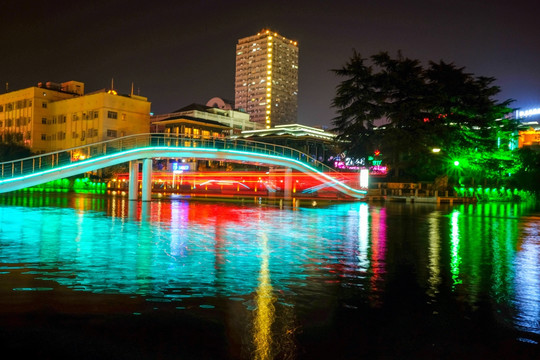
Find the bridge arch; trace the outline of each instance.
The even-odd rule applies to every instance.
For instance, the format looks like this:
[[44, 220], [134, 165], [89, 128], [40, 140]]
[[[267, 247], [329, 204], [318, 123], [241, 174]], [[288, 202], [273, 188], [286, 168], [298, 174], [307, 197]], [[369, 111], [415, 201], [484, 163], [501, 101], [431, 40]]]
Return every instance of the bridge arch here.
[[191, 158], [211, 160], [220, 160], [289, 168], [305, 173], [353, 198], [364, 198], [366, 193], [365, 189], [356, 189], [341, 181], [337, 172], [307, 155], [294, 149], [282, 146], [246, 140], [218, 139], [207, 139], [179, 136], [170, 136], [166, 134], [140, 134], [61, 151], [3, 163], [0, 164], [0, 193], [12, 191], [41, 184], [58, 179], [69, 177], [123, 163], [155, 158]]

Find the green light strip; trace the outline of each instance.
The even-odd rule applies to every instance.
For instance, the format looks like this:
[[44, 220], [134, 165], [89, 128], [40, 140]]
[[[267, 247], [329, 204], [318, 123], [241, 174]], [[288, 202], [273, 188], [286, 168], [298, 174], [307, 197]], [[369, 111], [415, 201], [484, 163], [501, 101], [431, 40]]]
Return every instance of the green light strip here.
[[114, 157], [118, 157], [118, 155], [126, 155], [132, 153], [134, 153], [147, 148], [139, 148], [141, 149], [126, 150], [126, 151], [100, 157], [89, 160], [84, 160], [74, 163], [56, 168], [54, 168], [35, 173], [30, 174], [19, 177], [12, 178], [0, 180], [0, 184], [24, 180], [52, 173], [69, 169], [77, 167], [82, 167], [85, 165], [89, 165], [101, 161], [113, 158]]

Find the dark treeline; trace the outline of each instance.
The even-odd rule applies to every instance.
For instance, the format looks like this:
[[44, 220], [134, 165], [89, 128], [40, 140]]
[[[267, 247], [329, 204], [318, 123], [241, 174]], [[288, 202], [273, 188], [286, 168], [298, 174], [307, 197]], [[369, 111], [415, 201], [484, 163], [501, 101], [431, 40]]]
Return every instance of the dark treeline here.
[[527, 154], [517, 150], [517, 120], [510, 117], [512, 100], [498, 101], [493, 98], [501, 92], [493, 77], [476, 76], [451, 63], [430, 61], [426, 66], [419, 60], [406, 58], [399, 52], [395, 58], [384, 52], [365, 58], [355, 51], [343, 68], [332, 70], [342, 80], [338, 86], [332, 104], [338, 113], [333, 123], [343, 150], [348, 156], [366, 159], [378, 150], [383, 161], [390, 169], [389, 176], [395, 180], [418, 181], [432, 181], [438, 177], [448, 176], [453, 184], [483, 185], [502, 185], [514, 182], [519, 178], [539, 175], [523, 161], [534, 161], [539, 153]]

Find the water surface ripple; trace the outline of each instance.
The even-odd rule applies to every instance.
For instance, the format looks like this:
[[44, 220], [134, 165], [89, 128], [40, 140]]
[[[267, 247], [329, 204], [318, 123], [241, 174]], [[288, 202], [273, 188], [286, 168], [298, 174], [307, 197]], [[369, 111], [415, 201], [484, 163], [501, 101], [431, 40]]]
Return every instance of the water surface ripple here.
[[[150, 203], [130, 202], [124, 198], [66, 194], [38, 198], [11, 196], [0, 197], [0, 279], [11, 284], [24, 275], [48, 285], [34, 286], [15, 285], [1, 293], [2, 297], [25, 294], [37, 301], [56, 292], [127, 296], [144, 300], [156, 310], [185, 313], [195, 306], [211, 313], [204, 315], [224, 324], [229, 343], [214, 350], [223, 357], [268, 358], [297, 358], [317, 354], [331, 354], [330, 342], [340, 345], [337, 354], [344, 358], [377, 354], [439, 355], [464, 339], [448, 332], [461, 329], [475, 333], [475, 348], [453, 350], [458, 354], [483, 354], [478, 348], [486, 340], [477, 332], [530, 345], [527, 351], [537, 350], [540, 332], [540, 218], [533, 205], [504, 203], [448, 206], [412, 204], [388, 204], [344, 203], [324, 207], [284, 208], [263, 205], [159, 200]], [[401, 339], [420, 339], [417, 347], [397, 341], [404, 332], [412, 332]], [[349, 341], [359, 341], [365, 348], [356, 350]], [[396, 345], [395, 354], [385, 347], [389, 341]], [[142, 306], [134, 314], [144, 314], [146, 307]]]

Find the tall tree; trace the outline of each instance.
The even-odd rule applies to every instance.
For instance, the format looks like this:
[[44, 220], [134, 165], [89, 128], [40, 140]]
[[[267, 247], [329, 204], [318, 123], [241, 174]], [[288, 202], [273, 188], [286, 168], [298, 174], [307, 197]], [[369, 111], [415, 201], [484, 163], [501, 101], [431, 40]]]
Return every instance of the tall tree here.
[[0, 143], [0, 162], [4, 162], [14, 160], [20, 159], [34, 155], [29, 148], [25, 146], [14, 143]]
[[[348, 141], [347, 151], [352, 155], [365, 156], [378, 147], [381, 151], [384, 159], [394, 171], [395, 176], [406, 173], [415, 178], [432, 178], [445, 172], [443, 159], [463, 157], [463, 165], [468, 163], [471, 176], [482, 171], [485, 178], [502, 172], [501, 167], [506, 155], [502, 156], [501, 144], [508, 144], [515, 129], [515, 123], [506, 116], [513, 110], [509, 108], [510, 100], [499, 103], [492, 99], [501, 90], [492, 84], [496, 79], [485, 77], [476, 77], [451, 63], [439, 62], [429, 62], [428, 66], [422, 66], [420, 61], [403, 57], [401, 53], [394, 59], [386, 51], [373, 55], [369, 59], [363, 58], [355, 51], [350, 59], [342, 69], [333, 70], [336, 75], [346, 78], [338, 85], [333, 103], [338, 115], [334, 120], [335, 130], [339, 135], [339, 139]], [[441, 148], [441, 154], [434, 155], [432, 148]]]
[[373, 135], [374, 121], [382, 117], [380, 103], [382, 99], [379, 95], [380, 89], [376, 84], [376, 80], [371, 67], [365, 64], [366, 59], [362, 58], [360, 54], [354, 51], [352, 57], [342, 69], [333, 70], [336, 75], [346, 79], [337, 87], [337, 93], [335, 98], [333, 99], [332, 106], [338, 109], [339, 116], [334, 119], [334, 125], [339, 129], [338, 134], [338, 141], [346, 144], [345, 148], [351, 155], [360, 156], [366, 155], [372, 149], [371, 138]]

